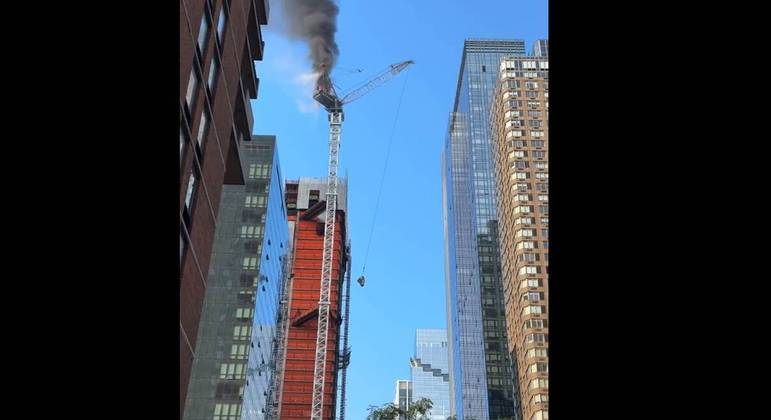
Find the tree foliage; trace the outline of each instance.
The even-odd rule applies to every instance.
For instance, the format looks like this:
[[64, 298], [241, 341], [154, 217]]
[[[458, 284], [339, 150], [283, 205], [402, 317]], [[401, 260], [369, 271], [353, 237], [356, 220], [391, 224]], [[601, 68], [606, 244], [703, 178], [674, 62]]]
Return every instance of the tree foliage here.
[[379, 407], [372, 405], [368, 407], [369, 414], [366, 420], [398, 420], [402, 419], [411, 420], [419, 420], [428, 419], [428, 415], [430, 415], [430, 411], [433, 406], [433, 402], [427, 398], [422, 398], [412, 402], [407, 410], [403, 410], [393, 403], [387, 403]]

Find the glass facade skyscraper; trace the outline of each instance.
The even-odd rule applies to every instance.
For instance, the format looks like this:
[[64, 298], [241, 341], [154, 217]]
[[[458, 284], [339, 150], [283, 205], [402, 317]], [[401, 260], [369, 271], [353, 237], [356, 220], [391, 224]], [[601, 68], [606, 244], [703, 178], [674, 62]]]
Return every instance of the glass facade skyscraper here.
[[[396, 386], [395, 397], [393, 403], [401, 409], [406, 411], [412, 403], [412, 392], [413, 394], [412, 382], [408, 380], [396, 380]], [[399, 416], [399, 420], [406, 420], [406, 416], [403, 415]]]
[[548, 40], [544, 39], [534, 41], [533, 48], [531, 55], [537, 57], [548, 57]]
[[507, 349], [507, 339], [498, 245], [495, 178], [490, 133], [490, 105], [497, 81], [499, 66], [503, 57], [525, 55], [525, 40], [465, 40], [454, 106], [442, 159], [443, 203], [445, 234], [445, 267], [448, 319], [448, 337], [450, 346], [452, 378], [452, 403], [459, 419], [475, 418], [481, 420], [519, 416], [518, 399], [514, 393], [514, 374]]
[[417, 329], [416, 334], [415, 357], [411, 359], [412, 393], [412, 401], [416, 401], [422, 398], [429, 398], [433, 403], [430, 420], [446, 420], [451, 414], [449, 375], [449, 359], [447, 335], [446, 330], [436, 329]]
[[287, 216], [283, 196], [283, 187], [274, 136], [254, 136], [251, 141], [242, 142], [239, 146], [240, 157], [246, 173], [245, 185], [225, 185], [223, 190], [198, 339], [184, 414], [184, 420], [239, 420], [265, 419], [264, 410], [273, 368], [272, 351], [278, 312], [279, 298], [284, 279], [284, 260], [287, 254], [288, 240]]

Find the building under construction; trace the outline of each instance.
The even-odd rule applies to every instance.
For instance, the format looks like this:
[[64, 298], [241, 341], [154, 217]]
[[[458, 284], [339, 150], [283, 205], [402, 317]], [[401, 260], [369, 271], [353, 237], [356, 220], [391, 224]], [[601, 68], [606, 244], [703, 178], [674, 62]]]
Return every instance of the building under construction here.
[[[278, 416], [282, 420], [311, 418], [320, 295], [320, 285], [319, 276], [322, 270], [325, 227], [327, 180], [320, 178], [300, 178], [300, 181], [286, 181], [285, 197], [289, 226], [290, 242], [292, 246], [292, 269], [291, 286], [289, 290], [287, 325], [284, 339], [283, 366], [279, 366], [279, 382], [276, 396]], [[350, 258], [347, 243], [346, 203], [347, 183], [345, 179], [339, 179], [334, 241], [332, 256], [328, 334], [324, 381], [323, 419], [334, 419], [338, 402], [340, 368], [347, 366], [348, 353], [345, 349], [343, 316], [347, 316], [348, 299], [343, 295], [350, 290], [350, 275], [345, 276]]]

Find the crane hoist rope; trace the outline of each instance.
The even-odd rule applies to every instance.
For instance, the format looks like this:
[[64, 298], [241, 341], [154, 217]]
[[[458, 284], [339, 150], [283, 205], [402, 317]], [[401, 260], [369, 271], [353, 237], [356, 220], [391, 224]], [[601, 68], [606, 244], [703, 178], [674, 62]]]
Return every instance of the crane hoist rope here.
[[360, 280], [361, 286], [364, 286], [364, 276], [374, 230], [374, 227], [378, 210], [388, 164], [389, 160], [391, 147], [393, 140], [398, 120], [403, 97], [409, 77], [409, 70], [407, 70], [398, 103], [395, 116], [386, 151], [386, 155], [377, 196], [368, 240]]

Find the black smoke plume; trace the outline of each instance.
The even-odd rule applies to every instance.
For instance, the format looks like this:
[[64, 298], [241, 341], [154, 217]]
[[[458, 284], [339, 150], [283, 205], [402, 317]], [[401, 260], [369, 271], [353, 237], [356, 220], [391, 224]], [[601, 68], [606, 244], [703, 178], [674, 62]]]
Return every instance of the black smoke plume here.
[[339, 12], [338, 6], [331, 0], [283, 0], [283, 9], [288, 26], [289, 35], [304, 40], [308, 43], [314, 72], [323, 75], [328, 75], [336, 63], [339, 52], [335, 39], [335, 34], [337, 30], [337, 16]]

